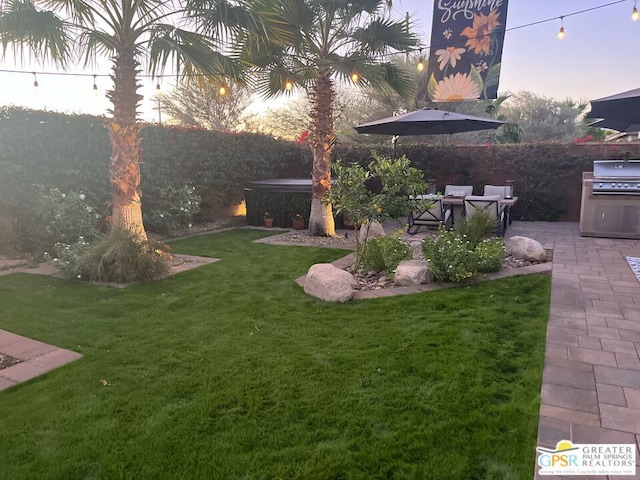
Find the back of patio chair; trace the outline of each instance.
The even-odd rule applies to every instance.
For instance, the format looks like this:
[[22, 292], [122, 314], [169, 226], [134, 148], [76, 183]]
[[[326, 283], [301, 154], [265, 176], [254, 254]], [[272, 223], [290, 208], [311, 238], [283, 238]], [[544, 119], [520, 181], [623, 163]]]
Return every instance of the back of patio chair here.
[[409, 234], [414, 234], [418, 232], [421, 226], [436, 228], [448, 222], [449, 212], [448, 210], [443, 210], [442, 196], [438, 195], [419, 195], [415, 199], [432, 201], [433, 203], [427, 210], [415, 210], [411, 212], [408, 218], [408, 222], [409, 226], [407, 230]]
[[471, 195], [473, 194], [473, 186], [448, 185], [445, 185], [445, 196], [452, 196], [461, 197]]
[[504, 233], [504, 209], [500, 205], [501, 195], [491, 195], [489, 196], [469, 196], [465, 197], [464, 205], [465, 211], [465, 217], [468, 219], [472, 218], [476, 211], [481, 210], [487, 211], [489, 214], [491, 219], [496, 222], [496, 232], [498, 236], [502, 236]]

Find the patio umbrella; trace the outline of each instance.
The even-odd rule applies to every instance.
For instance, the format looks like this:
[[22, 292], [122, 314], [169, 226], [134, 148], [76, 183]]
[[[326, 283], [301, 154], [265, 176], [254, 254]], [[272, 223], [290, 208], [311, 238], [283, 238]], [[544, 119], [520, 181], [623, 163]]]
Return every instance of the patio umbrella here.
[[393, 116], [360, 125], [354, 128], [361, 134], [377, 134], [406, 136], [411, 135], [449, 134], [480, 130], [497, 128], [505, 123], [497, 120], [441, 110], [423, 109], [396, 116]]
[[607, 122], [623, 122], [618, 124], [620, 128], [613, 126], [613, 123], [595, 125], [598, 126], [603, 126], [621, 131], [629, 131], [630, 125], [640, 124], [640, 88], [591, 101], [591, 112], [587, 115], [591, 118], [598, 118], [607, 120]]
[[606, 119], [596, 121], [588, 125], [591, 127], [606, 128], [616, 130], [620, 132], [640, 132], [640, 120], [633, 123], [627, 121]]
[[395, 157], [396, 144], [397, 136], [444, 134], [449, 134], [497, 128], [506, 122], [454, 112], [431, 109], [423, 109], [415, 111], [381, 119], [354, 127], [359, 134], [371, 134], [394, 135], [393, 156]]

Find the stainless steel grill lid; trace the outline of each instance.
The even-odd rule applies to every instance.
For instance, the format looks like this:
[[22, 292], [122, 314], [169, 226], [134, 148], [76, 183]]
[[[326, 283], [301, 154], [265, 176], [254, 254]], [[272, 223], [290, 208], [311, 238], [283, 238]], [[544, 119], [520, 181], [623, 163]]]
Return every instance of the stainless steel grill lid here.
[[593, 182], [593, 194], [621, 194], [640, 195], [640, 161], [636, 160], [632, 161], [616, 160], [594, 161]]

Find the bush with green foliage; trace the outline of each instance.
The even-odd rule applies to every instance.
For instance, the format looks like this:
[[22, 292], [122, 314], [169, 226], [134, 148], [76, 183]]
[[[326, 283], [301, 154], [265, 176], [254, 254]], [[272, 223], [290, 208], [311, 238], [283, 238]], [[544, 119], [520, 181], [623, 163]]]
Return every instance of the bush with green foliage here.
[[55, 188], [51, 189], [39, 186], [34, 189], [35, 197], [18, 211], [16, 226], [16, 236], [20, 249], [38, 256], [52, 249], [55, 243], [73, 243], [82, 238], [90, 240], [96, 237], [99, 233], [97, 226], [98, 215], [93, 207], [87, 202], [85, 194], [71, 191], [64, 193]]
[[486, 273], [501, 271], [506, 252], [505, 245], [502, 239], [498, 238], [483, 240], [475, 247], [475, 251], [478, 256], [478, 268], [479, 272]]
[[470, 218], [464, 217], [456, 220], [454, 227], [455, 231], [470, 243], [473, 249], [484, 239], [492, 234], [495, 236], [497, 226], [497, 222], [492, 218], [489, 211], [482, 209], [477, 209]]
[[505, 246], [502, 239], [496, 238], [484, 240], [475, 245], [465, 236], [455, 231], [447, 231], [444, 227], [440, 227], [437, 237], [428, 237], [424, 239], [422, 246], [423, 255], [428, 262], [436, 280], [441, 281], [461, 282], [473, 277], [480, 273], [496, 272], [501, 270], [505, 256]]
[[59, 243], [55, 245], [55, 257], [49, 256], [49, 260], [58, 267], [66, 278], [93, 281], [124, 283], [153, 280], [163, 277], [167, 273], [172, 260], [170, 255], [165, 252], [166, 246], [148, 241], [142, 241], [137, 237], [129, 232], [120, 230], [112, 230], [109, 234], [92, 243], [82, 238], [72, 244], [65, 244]]
[[153, 208], [147, 209], [143, 216], [145, 227], [152, 231], [163, 233], [172, 233], [177, 231], [181, 228], [193, 223], [193, 218], [200, 210], [200, 206], [201, 198], [196, 192], [194, 187], [187, 185], [183, 185], [178, 187], [170, 186], [163, 187], [158, 190], [156, 201], [153, 205]]
[[366, 246], [357, 246], [362, 249], [362, 266], [364, 270], [372, 270], [382, 272], [387, 276], [391, 276], [401, 260], [412, 259], [412, 253], [410, 247], [404, 242], [399, 239], [397, 234], [392, 234], [384, 237], [372, 239], [367, 242]]
[[442, 281], [461, 282], [477, 275], [479, 260], [478, 255], [472, 247], [470, 242], [462, 237], [456, 231], [447, 231], [442, 225], [438, 231], [437, 237], [426, 237], [423, 242], [422, 247], [423, 254], [425, 258], [429, 263], [430, 268], [433, 273], [435, 280]]

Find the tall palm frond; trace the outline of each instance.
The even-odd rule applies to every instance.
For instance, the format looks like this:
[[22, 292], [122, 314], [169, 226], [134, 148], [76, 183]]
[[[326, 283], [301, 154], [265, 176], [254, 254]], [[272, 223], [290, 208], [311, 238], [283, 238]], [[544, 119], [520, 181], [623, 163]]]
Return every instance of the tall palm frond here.
[[70, 30], [74, 27], [66, 22], [53, 12], [37, 8], [36, 4], [30, 0], [10, 0], [3, 3], [0, 10], [0, 40], [3, 50], [1, 58], [5, 58], [7, 50], [11, 44], [15, 58], [22, 59], [29, 58], [31, 54], [44, 61], [51, 61], [65, 68], [71, 59], [71, 51], [72, 39]]

